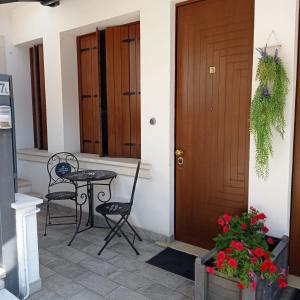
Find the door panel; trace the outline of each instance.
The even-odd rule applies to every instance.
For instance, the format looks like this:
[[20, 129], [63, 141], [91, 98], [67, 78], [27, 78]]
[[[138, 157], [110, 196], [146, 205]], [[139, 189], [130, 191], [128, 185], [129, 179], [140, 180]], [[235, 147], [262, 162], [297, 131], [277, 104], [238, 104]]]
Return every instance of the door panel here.
[[290, 259], [289, 263], [290, 269], [290, 273], [294, 275], [300, 276], [300, 221], [299, 223], [300, 217], [300, 76], [300, 48], [298, 44], [298, 67], [297, 90], [296, 104], [295, 121], [294, 148], [293, 174], [292, 193], [291, 218], [290, 246]]
[[213, 245], [212, 239], [217, 233], [216, 219], [225, 212], [236, 215], [247, 209], [248, 184], [249, 142], [249, 111], [251, 95], [253, 40], [253, 25], [254, 5], [253, 0], [205, 0], [183, 5], [177, 8], [177, 76], [176, 99], [176, 148], [184, 150], [182, 166], [176, 162], [176, 239], [207, 248]]

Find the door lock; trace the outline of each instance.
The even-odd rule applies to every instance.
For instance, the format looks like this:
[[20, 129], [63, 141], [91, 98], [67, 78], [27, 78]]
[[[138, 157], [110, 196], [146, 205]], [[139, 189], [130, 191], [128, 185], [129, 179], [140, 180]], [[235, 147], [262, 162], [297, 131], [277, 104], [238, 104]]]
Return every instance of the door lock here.
[[178, 157], [177, 159], [177, 163], [180, 167], [181, 166], [184, 164], [184, 160], [183, 157]]

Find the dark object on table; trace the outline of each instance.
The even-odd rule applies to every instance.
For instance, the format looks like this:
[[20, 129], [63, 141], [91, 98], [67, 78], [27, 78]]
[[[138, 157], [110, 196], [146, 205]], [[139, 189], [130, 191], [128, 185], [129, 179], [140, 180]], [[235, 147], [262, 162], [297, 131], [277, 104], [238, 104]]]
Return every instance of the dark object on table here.
[[[94, 215], [94, 186], [102, 186], [108, 188], [108, 196], [102, 189], [97, 195], [98, 200], [103, 203], [110, 201], [111, 197], [111, 184], [113, 179], [117, 177], [117, 173], [112, 171], [104, 170], [83, 170], [75, 172], [67, 173], [63, 177], [73, 182], [76, 182], [77, 189], [84, 187], [88, 188], [86, 193], [80, 193], [80, 199], [76, 200], [80, 210], [79, 219], [75, 232], [71, 240], [68, 245], [69, 247], [77, 235], [79, 233], [83, 232], [92, 228], [103, 228], [107, 229], [112, 228], [109, 222], [108, 227], [100, 226], [95, 226]], [[82, 206], [88, 201], [89, 208], [89, 216], [88, 221], [86, 225], [87, 227], [81, 230], [80, 230], [82, 218]], [[100, 183], [97, 181], [107, 181], [104, 183]], [[83, 182], [85, 183], [79, 186], [79, 182]]]
[[[138, 256], [139, 254], [138, 250], [134, 247], [134, 241], [136, 236], [142, 242], [142, 238], [138, 234], [131, 224], [129, 223], [128, 219], [130, 215], [133, 204], [135, 191], [140, 168], [140, 162], [138, 162], [132, 191], [131, 195], [130, 202], [113, 202], [102, 204], [96, 207], [96, 211], [103, 216], [109, 225], [111, 221], [113, 224], [114, 222], [107, 217], [109, 216], [120, 216], [119, 222], [116, 222], [113, 227], [111, 226], [111, 230], [105, 239], [105, 244], [98, 253], [99, 256], [114, 237], [120, 232], [122, 235], [133, 249]], [[126, 223], [134, 234], [134, 238], [133, 243], [127, 236], [122, 229], [122, 226]]]
[[[77, 184], [65, 178], [65, 175], [72, 172], [78, 171], [79, 167], [79, 163], [77, 159], [73, 154], [66, 152], [62, 152], [54, 154], [48, 161], [47, 168], [49, 178], [48, 193], [45, 197], [47, 200], [47, 210], [46, 217], [45, 230], [44, 235], [47, 236], [47, 226], [60, 225], [66, 225], [77, 224]], [[51, 216], [50, 211], [50, 202], [56, 200], [62, 201], [65, 200], [70, 200], [74, 201], [76, 214], [75, 215], [59, 216]], [[54, 223], [51, 222], [51, 219], [59, 219], [62, 218], [74, 218], [74, 222]], [[60, 191], [57, 190], [57, 186], [64, 184], [64, 190]], [[66, 185], [68, 186], [66, 191]]]
[[[222, 276], [222, 277], [218, 275], [214, 276], [206, 272], [206, 267], [210, 265], [212, 260], [217, 252], [217, 248], [214, 248], [205, 256], [201, 258], [200, 257], [196, 259], [195, 268], [195, 299], [198, 300], [209, 299], [216, 296], [218, 300], [229, 299], [254, 300], [279, 300], [282, 292], [278, 285], [277, 281], [270, 284], [267, 280], [258, 279], [257, 283], [257, 287], [255, 292], [250, 288], [242, 290], [242, 291], [238, 289], [236, 280], [232, 279], [228, 279]], [[288, 248], [289, 240], [287, 236], [283, 236], [279, 242], [272, 251], [273, 258], [272, 259], [279, 271], [283, 269], [288, 270]]]
[[146, 262], [149, 264], [157, 267], [186, 278], [194, 281], [195, 276], [194, 269], [195, 264], [196, 256], [170, 248], [166, 248], [158, 254]]

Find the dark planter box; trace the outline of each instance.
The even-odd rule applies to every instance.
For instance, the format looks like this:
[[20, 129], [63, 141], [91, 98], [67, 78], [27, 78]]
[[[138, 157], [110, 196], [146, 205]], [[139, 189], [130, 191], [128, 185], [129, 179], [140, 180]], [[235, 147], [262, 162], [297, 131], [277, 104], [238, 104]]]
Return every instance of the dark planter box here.
[[[211, 275], [206, 272], [206, 268], [212, 260], [217, 250], [215, 247], [206, 256], [197, 258], [195, 264], [195, 299], [198, 300], [278, 300], [283, 289], [279, 289], [276, 282], [270, 285], [267, 281], [258, 280], [256, 293], [249, 288], [242, 291], [237, 288], [237, 281], [233, 279], [228, 279], [219, 275]], [[274, 256], [273, 260], [279, 270], [284, 269], [288, 270], [288, 237], [284, 235], [272, 251]]]

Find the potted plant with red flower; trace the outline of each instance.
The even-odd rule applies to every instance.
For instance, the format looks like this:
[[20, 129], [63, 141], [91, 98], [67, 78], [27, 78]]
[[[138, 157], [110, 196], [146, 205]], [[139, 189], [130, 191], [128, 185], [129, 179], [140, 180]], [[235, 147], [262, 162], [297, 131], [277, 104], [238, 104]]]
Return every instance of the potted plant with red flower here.
[[206, 300], [213, 299], [238, 299], [247, 300], [251, 299], [262, 300], [275, 300], [280, 297], [282, 289], [287, 286], [286, 279], [286, 272], [288, 265], [288, 237], [284, 236], [280, 239], [267, 236], [269, 229], [265, 226], [266, 215], [251, 207], [248, 213], [244, 213], [239, 217], [235, 217], [225, 214], [218, 219], [218, 223], [221, 233], [214, 239], [217, 246], [204, 257], [197, 259], [195, 269], [196, 273], [195, 280], [196, 289], [195, 294], [196, 299]]

